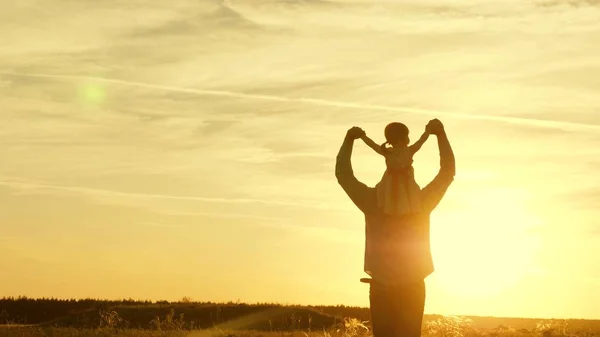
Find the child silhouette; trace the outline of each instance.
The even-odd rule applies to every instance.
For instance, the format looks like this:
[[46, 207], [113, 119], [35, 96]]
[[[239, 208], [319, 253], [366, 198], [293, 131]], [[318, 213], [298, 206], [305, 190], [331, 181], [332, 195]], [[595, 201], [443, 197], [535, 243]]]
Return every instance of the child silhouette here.
[[377, 201], [379, 206], [386, 214], [393, 215], [400, 215], [420, 212], [420, 201], [418, 195], [420, 189], [414, 178], [414, 171], [412, 166], [414, 154], [421, 148], [430, 135], [428, 127], [418, 141], [409, 146], [409, 131], [405, 124], [394, 122], [387, 125], [384, 131], [386, 140], [383, 144], [379, 145], [372, 140], [365, 134], [360, 138], [370, 147], [385, 158], [387, 167], [380, 182], [376, 185], [377, 195]]

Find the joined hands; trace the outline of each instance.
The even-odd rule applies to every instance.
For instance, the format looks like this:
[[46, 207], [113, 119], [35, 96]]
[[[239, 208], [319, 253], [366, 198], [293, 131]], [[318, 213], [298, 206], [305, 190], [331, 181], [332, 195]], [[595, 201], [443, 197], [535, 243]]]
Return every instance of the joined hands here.
[[355, 126], [354, 126], [347, 131], [347, 137], [353, 140], [355, 140], [364, 137], [366, 134], [364, 130], [359, 127]]
[[426, 132], [437, 136], [443, 133], [444, 131], [444, 127], [442, 123], [439, 119], [431, 119], [426, 126]]

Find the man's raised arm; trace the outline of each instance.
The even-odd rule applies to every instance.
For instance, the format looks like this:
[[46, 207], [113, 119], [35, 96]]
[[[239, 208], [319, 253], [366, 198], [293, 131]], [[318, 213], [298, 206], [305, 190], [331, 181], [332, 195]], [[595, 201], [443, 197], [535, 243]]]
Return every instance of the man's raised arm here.
[[422, 201], [425, 208], [431, 211], [437, 206], [443, 197], [451, 183], [453, 182], [456, 171], [455, 162], [455, 157], [442, 123], [439, 120], [435, 119], [429, 122], [427, 127], [430, 132], [437, 136], [440, 159], [440, 169], [437, 175], [422, 191]]
[[338, 182], [353, 202], [361, 211], [366, 212], [370, 209], [373, 191], [364, 184], [357, 180], [354, 174], [351, 163], [351, 158], [354, 141], [359, 138], [364, 134], [363, 130], [357, 127], [352, 127], [347, 133], [342, 145], [336, 158], [335, 174]]
[[437, 136], [438, 141], [438, 145], [440, 156], [440, 169], [438, 174], [450, 179], [454, 178], [456, 172], [455, 161], [455, 157], [449, 141], [447, 135], [442, 126], [441, 131]]

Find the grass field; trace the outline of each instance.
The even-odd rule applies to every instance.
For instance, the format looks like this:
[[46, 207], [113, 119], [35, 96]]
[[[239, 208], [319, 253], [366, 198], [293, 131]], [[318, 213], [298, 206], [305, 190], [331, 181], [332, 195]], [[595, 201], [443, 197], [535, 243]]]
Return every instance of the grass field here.
[[[367, 337], [372, 336], [368, 308], [340, 306], [290, 306], [274, 304], [216, 303], [194, 302], [188, 299], [176, 302], [160, 301], [156, 302], [127, 300], [114, 301], [87, 299], [83, 300], [36, 299], [20, 297], [0, 299], [0, 337], [17, 336], [25, 337], [112, 336], [152, 337], [158, 336], [237, 337]], [[425, 315], [422, 332], [424, 337], [600, 337], [600, 321], [586, 320], [546, 320], [538, 319]]]
[[[83, 337], [94, 336], [99, 337], [110, 336], [153, 337], [163, 336], [210, 337], [368, 337], [372, 335], [368, 322], [364, 322], [354, 318], [346, 318], [328, 329], [313, 331], [309, 329], [298, 329], [287, 331], [270, 331], [223, 329], [218, 326], [206, 329], [195, 329], [185, 328], [190, 325], [182, 316], [176, 317], [173, 310], [165, 317], [157, 317], [152, 321], [153, 329], [132, 329], [123, 327], [123, 319], [115, 312], [105, 312], [100, 315], [100, 325], [96, 328], [76, 328], [30, 325], [6, 325], [0, 326], [0, 337], [63, 337], [72, 336]], [[533, 330], [517, 329], [503, 325], [490, 329], [473, 328], [471, 319], [452, 316], [442, 316], [434, 320], [426, 321], [423, 326], [423, 337], [600, 337], [600, 333], [589, 330], [578, 330], [570, 325], [567, 320], [541, 321]]]

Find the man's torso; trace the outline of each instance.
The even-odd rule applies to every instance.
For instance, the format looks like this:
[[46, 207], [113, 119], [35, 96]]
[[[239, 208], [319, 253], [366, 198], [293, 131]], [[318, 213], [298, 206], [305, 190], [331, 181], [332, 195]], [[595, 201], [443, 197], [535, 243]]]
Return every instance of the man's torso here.
[[[429, 212], [399, 216], [390, 216], [378, 211], [365, 213], [366, 231], [365, 262], [364, 270], [376, 281], [392, 284], [399, 283], [408, 283], [421, 280], [433, 272], [433, 263], [430, 248]], [[377, 197], [373, 193], [373, 198]]]

